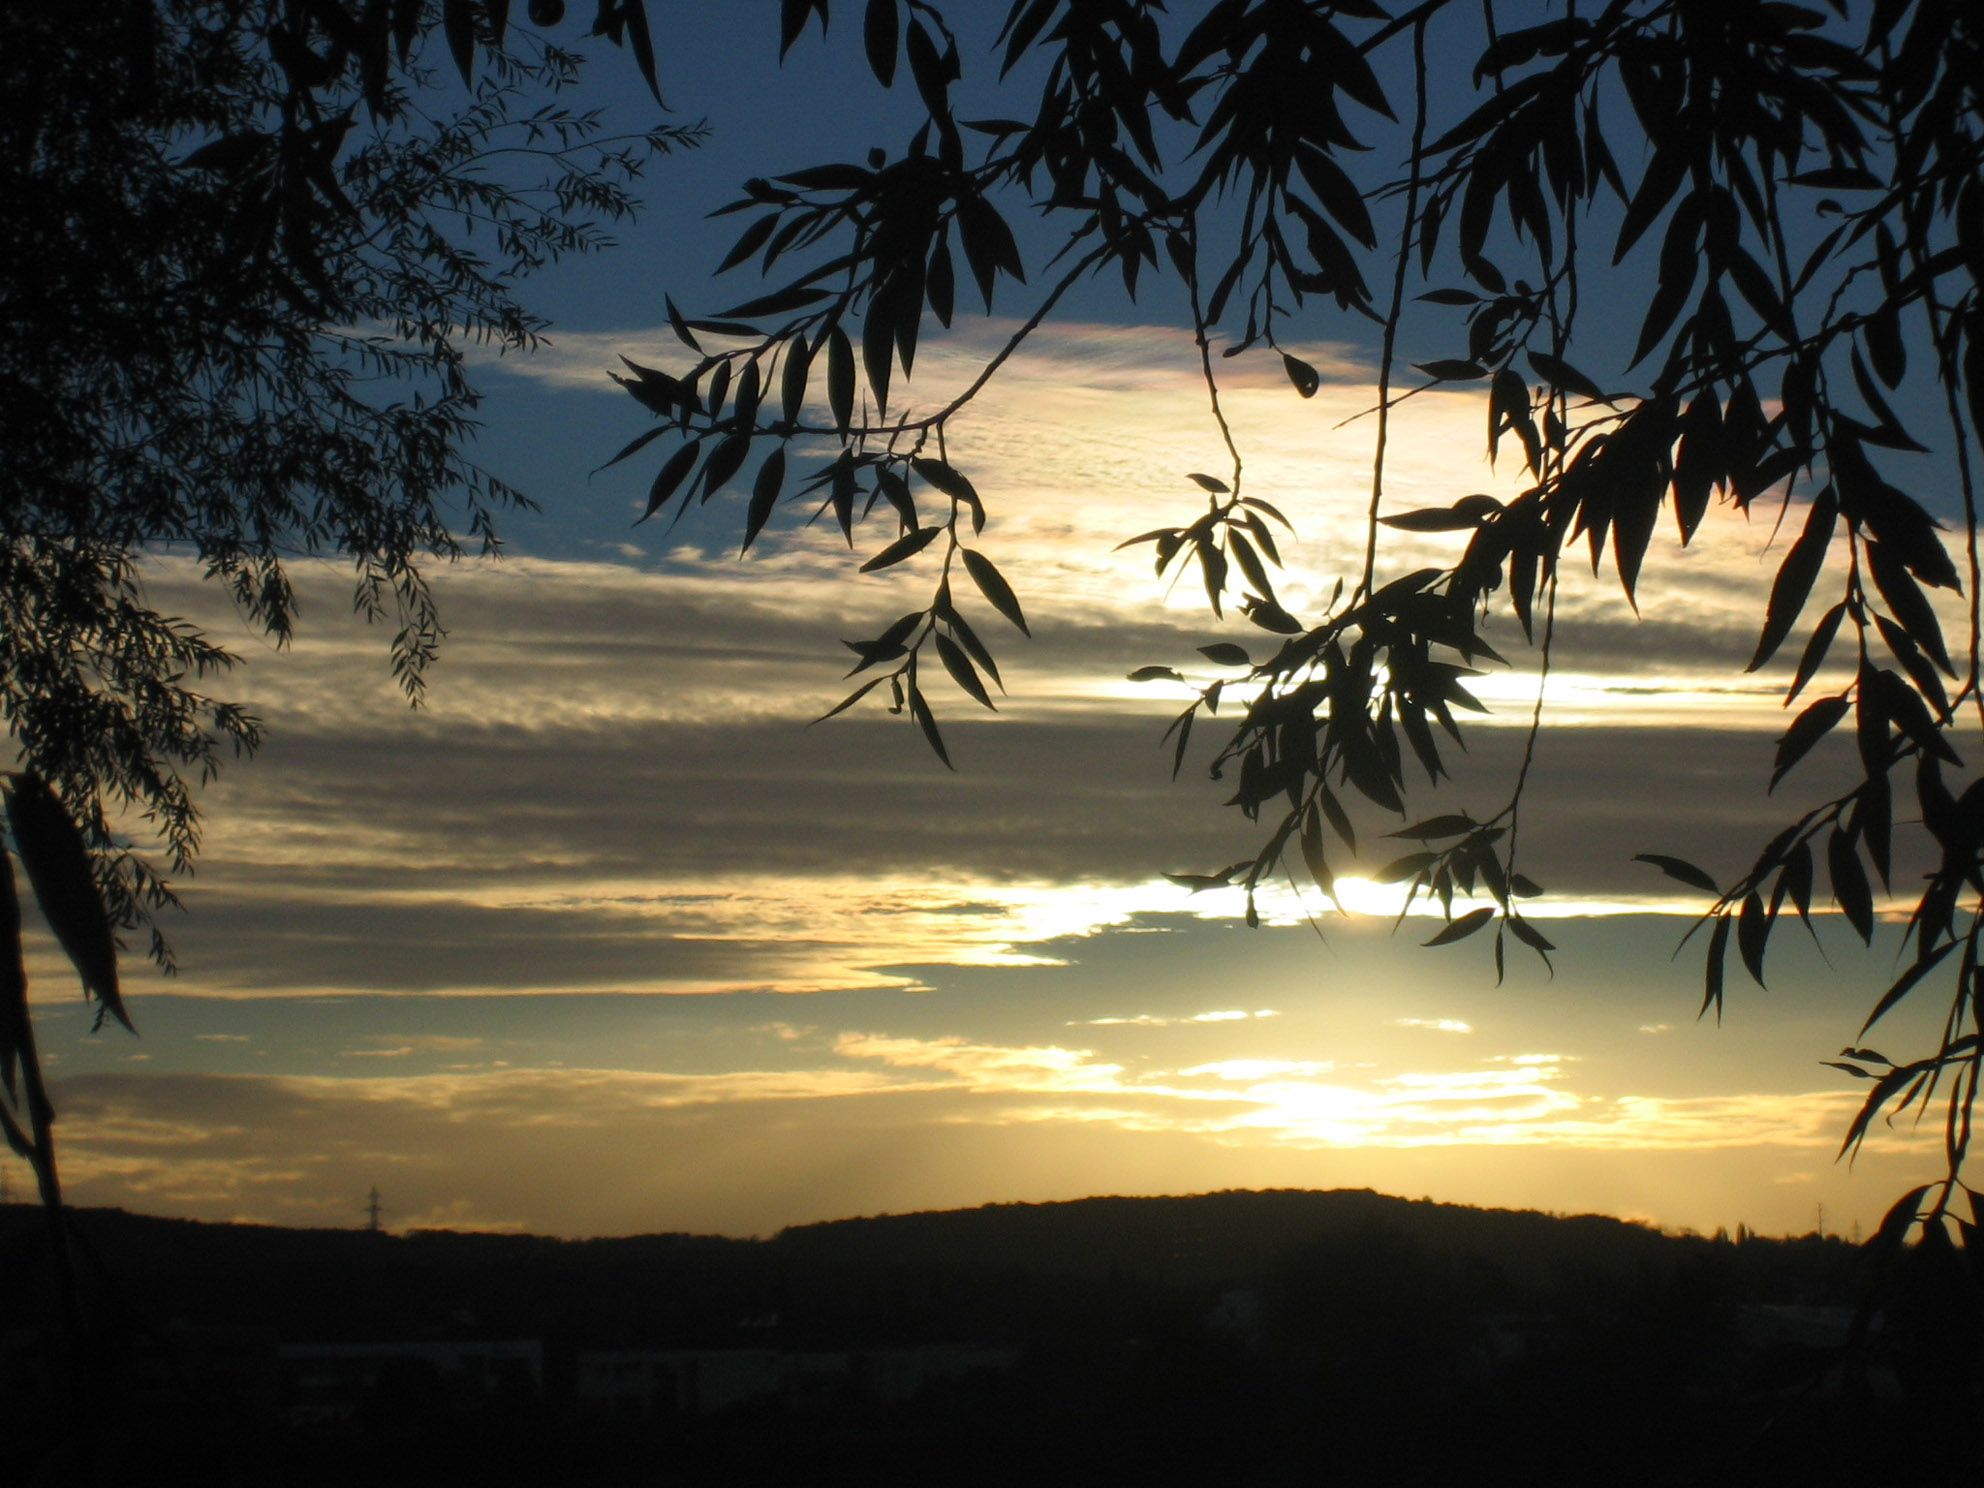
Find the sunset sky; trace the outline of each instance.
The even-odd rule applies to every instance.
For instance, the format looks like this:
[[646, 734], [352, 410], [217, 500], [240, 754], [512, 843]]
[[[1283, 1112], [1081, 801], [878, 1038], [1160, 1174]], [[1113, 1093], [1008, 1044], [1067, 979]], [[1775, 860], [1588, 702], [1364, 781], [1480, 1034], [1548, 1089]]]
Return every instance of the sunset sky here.
[[[1258, 637], [1115, 543], [1201, 509], [1187, 472], [1224, 468], [1190, 342], [1163, 287], [1137, 305], [1106, 285], [1079, 295], [957, 422], [951, 452], [992, 505], [982, 544], [1020, 591], [1035, 639], [972, 610], [1010, 689], [993, 717], [951, 689], [934, 698], [958, 771], [945, 772], [907, 722], [870, 707], [806, 728], [843, 695], [844, 638], [871, 635], [928, 592], [921, 569], [854, 573], [892, 534], [873, 522], [848, 549], [794, 508], [739, 562], [740, 494], [670, 529], [635, 525], [653, 460], [587, 476], [646, 422], [608, 376], [619, 353], [680, 368], [660, 296], [709, 310], [752, 293], [748, 275], [708, 278], [739, 220], [703, 221], [741, 177], [904, 141], [903, 104], [865, 78], [853, 16], [776, 68], [776, 6], [668, 7], [662, 73], [676, 118], [709, 118], [710, 146], [661, 164], [620, 251], [548, 274], [537, 297], [557, 323], [548, 349], [488, 363], [484, 460], [540, 504], [506, 523], [507, 555], [434, 574], [451, 632], [423, 711], [410, 713], [387, 673], [386, 635], [350, 619], [345, 573], [299, 564], [305, 622], [290, 651], [273, 651], [172, 553], [149, 565], [158, 607], [206, 621], [245, 661], [224, 687], [268, 722], [269, 745], [206, 791], [207, 841], [172, 932], [184, 969], [172, 981], [126, 959], [137, 1036], [98, 1032], [53, 947], [37, 941], [30, 964], [71, 1198], [161, 1214], [347, 1226], [376, 1184], [391, 1223], [585, 1234], [686, 1230], [750, 1234], [847, 1214], [1107, 1194], [1343, 1185], [1485, 1205], [1613, 1213], [1678, 1228], [1869, 1229], [1901, 1188], [1936, 1175], [1939, 1142], [1881, 1128], [1852, 1170], [1833, 1156], [1863, 1087], [1820, 1064], [1853, 1038], [1894, 947], [1866, 951], [1821, 915], [1818, 947], [1788, 924], [1773, 944], [1768, 991], [1734, 980], [1724, 1021], [1700, 1021], [1700, 938], [1675, 951], [1702, 904], [1631, 856], [1677, 852], [1726, 877], [1823, 786], [1825, 759], [1765, 798], [1782, 676], [1743, 674], [1778, 553], [1770, 520], [1717, 511], [1694, 546], [1650, 556], [1637, 617], [1609, 572], [1568, 583], [1523, 852], [1557, 954], [1554, 975], [1525, 953], [1497, 987], [1485, 940], [1422, 950], [1438, 919], [1393, 920], [1397, 891], [1349, 884], [1348, 915], [1284, 891], [1259, 931], [1241, 926], [1237, 895], [1188, 895], [1161, 875], [1222, 867], [1256, 845], [1200, 766], [1174, 784], [1159, 736], [1185, 691], [1123, 680], [1149, 662], [1210, 678], [1195, 646]], [[1294, 519], [1283, 605], [1313, 615], [1361, 558], [1376, 354], [1357, 326], [1318, 314], [1304, 350], [1326, 380], [1305, 402], [1265, 353], [1221, 368], [1251, 487]], [[1514, 486], [1483, 459], [1483, 397], [1429, 392], [1399, 410], [1386, 486], [1396, 510]], [[1490, 814], [1505, 800], [1535, 692], [1534, 659], [1507, 620], [1491, 634], [1517, 667], [1478, 680], [1489, 707], [1438, 806]], [[1009, 290], [995, 318], [928, 330], [906, 398], [923, 407], [956, 390], [1035, 302]], [[1454, 539], [1389, 535], [1389, 570], [1451, 560]], [[641, 116], [625, 58], [604, 56], [597, 77], [630, 122]], [[1452, 354], [1430, 338], [1406, 360]]]

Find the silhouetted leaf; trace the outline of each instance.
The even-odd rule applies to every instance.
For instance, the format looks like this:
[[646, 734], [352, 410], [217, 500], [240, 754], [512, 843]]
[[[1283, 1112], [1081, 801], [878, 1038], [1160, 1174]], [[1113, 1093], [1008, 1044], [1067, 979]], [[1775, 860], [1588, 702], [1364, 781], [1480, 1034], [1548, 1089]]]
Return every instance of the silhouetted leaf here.
[[1547, 965], [1547, 953], [1556, 950], [1555, 945], [1550, 941], [1528, 921], [1512, 915], [1505, 922], [1508, 928], [1517, 938], [1544, 957]]
[[691, 440], [676, 450], [664, 463], [651, 484], [646, 506], [635, 525], [645, 522], [673, 496], [693, 466], [700, 449], [700, 441]]
[[1838, 501], [1831, 486], [1825, 487], [1813, 502], [1803, 529], [1781, 565], [1768, 602], [1764, 627], [1756, 651], [1745, 670], [1755, 671], [1772, 657], [1796, 620], [1824, 563], [1838, 514]]
[[1483, 906], [1470, 911], [1449, 923], [1441, 930], [1422, 944], [1429, 947], [1451, 944], [1472, 935], [1484, 927], [1496, 913], [1492, 906]]
[[1302, 621], [1291, 615], [1272, 599], [1257, 597], [1243, 603], [1242, 609], [1250, 621], [1268, 632], [1285, 636], [1299, 634], [1307, 629]]
[[747, 516], [746, 528], [740, 552], [747, 552], [773, 510], [782, 488], [786, 459], [784, 449], [780, 447], [773, 450], [760, 467], [755, 479]]
[[637, 364], [622, 356], [621, 361], [637, 374], [633, 382], [615, 375], [614, 380], [632, 396], [651, 411], [666, 416], [672, 415], [690, 401], [687, 391], [679, 380], [657, 370]]
[[931, 251], [925, 279], [925, 295], [930, 309], [941, 325], [948, 329], [952, 325], [955, 299], [955, 282], [953, 261], [947, 242], [940, 240]]
[[1230, 492], [1230, 487], [1222, 480], [1208, 474], [1193, 472], [1186, 477], [1208, 492], [1216, 494], [1225, 494]]
[[1472, 531], [1481, 525], [1481, 517], [1464, 515], [1451, 508], [1417, 510], [1379, 517], [1380, 524], [1400, 530], [1422, 532]]
[[939, 657], [946, 670], [961, 689], [987, 708], [996, 711], [987, 691], [960, 646], [940, 632], [934, 638]]
[[1417, 876], [1437, 861], [1437, 855], [1430, 852], [1418, 852], [1405, 855], [1378, 869], [1372, 876], [1374, 881], [1381, 884], [1390, 884], [1402, 882]]
[[906, 481], [894, 470], [883, 464], [875, 470], [875, 489], [891, 505], [905, 530], [912, 530], [922, 526], [917, 507]]
[[1282, 356], [1285, 370], [1292, 384], [1301, 396], [1306, 399], [1314, 396], [1320, 386], [1320, 375], [1311, 364], [1284, 352]]
[[1003, 692], [1003, 682], [994, 658], [964, 617], [953, 609], [946, 608], [942, 616], [955, 638], [975, 664]]
[[[781, 34], [779, 54], [781, 61], [803, 32], [806, 20], [814, 11], [816, 0], [782, 0], [781, 11]], [[825, 0], [819, 0], [823, 28], [826, 21]]]
[[1173, 781], [1177, 779], [1181, 769], [1197, 708], [1196, 702], [1179, 715], [1167, 730], [1165, 737], [1170, 738], [1175, 730], [1176, 737], [1174, 746]]
[[892, 87], [897, 63], [899, 40], [898, 0], [867, 0], [864, 18], [864, 48], [872, 73], [884, 88]]
[[1375, 230], [1363, 199], [1363, 194], [1329, 155], [1321, 149], [1305, 144], [1295, 150], [1295, 161], [1302, 175], [1324, 209], [1359, 242], [1368, 248], [1376, 245]]
[[1149, 665], [1136, 669], [1128, 674], [1127, 680], [1138, 683], [1160, 680], [1167, 680], [1183, 683], [1186, 679], [1176, 669], [1161, 665]]
[[786, 345], [781, 375], [781, 415], [786, 424], [795, 424], [801, 416], [812, 355], [811, 350], [803, 338], [795, 336]]
[[1866, 190], [1881, 189], [1881, 179], [1862, 167], [1846, 166], [1835, 166], [1799, 173], [1786, 178], [1787, 184], [1832, 190]]
[[904, 35], [904, 48], [919, 95], [933, 119], [948, 117], [947, 85], [952, 76], [946, 54], [940, 54], [926, 29], [917, 19], [911, 18]]
[[860, 571], [866, 573], [888, 568], [920, 552], [939, 536], [944, 529], [935, 525], [914, 530], [900, 537], [861, 565]]
[[861, 350], [862, 366], [878, 416], [886, 411], [893, 364], [896, 351], [895, 306], [884, 292], [879, 291], [871, 298], [863, 324]]
[[988, 313], [992, 311], [995, 275], [1002, 270], [1023, 283], [1024, 277], [1017, 246], [1010, 229], [996, 210], [980, 196], [967, 192], [957, 200], [955, 222], [959, 238]]
[[1771, 790], [1799, 760], [1844, 717], [1850, 705], [1845, 697], [1834, 696], [1820, 699], [1808, 706], [1777, 741], [1776, 755], [1770, 782]]
[[87, 994], [128, 1030], [133, 1027], [121, 1000], [115, 941], [83, 837], [64, 806], [38, 775], [29, 772], [9, 775], [6, 788], [6, 808], [13, 841], [48, 926], [75, 969]]
[[665, 295], [664, 302], [666, 315], [672, 330], [679, 340], [692, 351], [699, 355], [703, 354], [703, 349], [672, 299]]
[[829, 711], [812, 720], [812, 724], [825, 721], [851, 708], [877, 686], [889, 679], [885, 676], [878, 676], [862, 684]]
[[1605, 401], [1603, 393], [1594, 382], [1568, 363], [1548, 353], [1534, 350], [1527, 353], [1532, 366], [1542, 379], [1567, 392], [1594, 401]]
[[1823, 663], [1845, 612], [1845, 604], [1842, 602], [1833, 606], [1822, 616], [1807, 643], [1784, 701], [1787, 706], [1795, 699]]
[[1245, 649], [1233, 643], [1222, 642], [1199, 647], [1199, 651], [1217, 666], [1251, 667], [1252, 663]]
[[751, 440], [749, 434], [737, 433], [725, 437], [712, 451], [704, 469], [701, 481], [705, 499], [722, 489], [740, 470], [748, 456]]
[[1432, 840], [1463, 835], [1472, 831], [1479, 825], [1470, 817], [1460, 814], [1442, 814], [1421, 821], [1405, 828], [1385, 834], [1390, 838], [1407, 838], [1419, 840]]
[[779, 221], [778, 213], [769, 213], [753, 221], [744, 231], [718, 266], [717, 273], [726, 272], [751, 256], [764, 245]]
[[944, 461], [916, 456], [910, 461], [913, 471], [934, 488], [948, 497], [965, 504], [970, 512], [974, 534], [982, 531], [986, 520], [983, 504], [971, 482], [960, 472]]
[[1304, 864], [1318, 887], [1334, 898], [1334, 873], [1327, 861], [1322, 835], [1322, 822], [1313, 804], [1305, 814], [1299, 838], [1299, 845]]
[[1864, 942], [1871, 943], [1873, 924], [1871, 890], [1852, 840], [1843, 830], [1835, 829], [1828, 840], [1828, 862], [1834, 901]]
[[852, 345], [844, 330], [836, 324], [828, 333], [828, 380], [829, 404], [835, 427], [845, 434], [852, 424], [855, 386], [855, 369]]
[[[1918, 1072], [1912, 1066], [1890, 1071], [1876, 1081], [1849, 1127], [1840, 1149], [1841, 1156], [1858, 1148], [1872, 1119]], [[1919, 1188], [1906, 1195], [1889, 1211], [1870, 1246], [1877, 1247], [1881, 1245], [1897, 1215], [1903, 1215], [1898, 1227], [1903, 1231], [1913, 1221], [1915, 1209], [1927, 1188]]]
[[829, 292], [818, 288], [796, 287], [790, 286], [748, 301], [719, 313], [720, 318], [729, 319], [748, 320], [780, 314], [816, 303], [827, 298]]
[[1919, 957], [1883, 994], [1861, 1027], [1856, 1037], [1862, 1037], [1888, 1012], [1909, 994], [1926, 975], [1938, 967], [1951, 951], [1957, 948], [1961, 941], [1945, 941], [1926, 955]]
[[1663, 147], [1655, 153], [1626, 212], [1615, 247], [1613, 261], [1615, 265], [1622, 261], [1635, 242], [1658, 217], [1686, 177], [1686, 162], [1681, 150]]
[[623, 21], [627, 43], [634, 56], [637, 67], [656, 101], [661, 102], [651, 35], [646, 15], [645, 0], [628, 0], [622, 5], [619, 13]]
[[590, 473], [596, 474], [623, 461], [662, 435], [676, 431], [668, 425], [660, 425], [646, 431], [627, 443], [609, 460]]
[[965, 568], [984, 597], [1011, 623], [1024, 634], [1031, 635], [1016, 595], [992, 561], [976, 550], [965, 549], [961, 551]]
[[1738, 915], [1737, 936], [1739, 952], [1746, 969], [1759, 986], [1765, 985], [1764, 970], [1764, 957], [1769, 931], [1769, 921], [1761, 899], [1753, 892], [1745, 896]]
[[10, 1101], [19, 1102], [17, 1078], [22, 1058], [28, 1053], [31, 1028], [21, 931], [21, 919], [11, 857], [0, 848], [0, 1084]]
[[1233, 887], [1231, 880], [1227, 875], [1215, 875], [1165, 872], [1163, 876], [1170, 882], [1195, 894], [1206, 891]]
[[1474, 380], [1487, 376], [1487, 369], [1472, 361], [1456, 359], [1445, 359], [1414, 364], [1417, 369], [1438, 381], [1455, 381]]
[[762, 392], [762, 378], [758, 362], [754, 357], [745, 363], [742, 372], [738, 375], [732, 398], [732, 417], [740, 431], [748, 431], [754, 426]]
[[1012, 69], [1060, 5], [1060, 0], [1032, 0], [1024, 9], [1016, 3], [1009, 11], [995, 44], [1004, 44], [1006, 48], [1000, 71], [1001, 79]]
[[1932, 658], [1947, 675], [1955, 676], [1942, 636], [1940, 624], [1930, 603], [1906, 567], [1884, 542], [1867, 542], [1863, 549], [1876, 586], [1910, 639]]
[[1643, 853], [1634, 855], [1634, 860], [1648, 863], [1658, 868], [1668, 876], [1684, 884], [1710, 894], [1719, 894], [1718, 884], [1708, 873], [1686, 860], [1667, 855]]
[[1896, 308], [1891, 303], [1882, 306], [1864, 323], [1863, 330], [1868, 356], [1878, 376], [1891, 389], [1899, 386], [1906, 373], [1906, 353]]
[[1716, 918], [1705, 960], [1705, 981], [1704, 998], [1699, 1015], [1704, 1015], [1712, 1008], [1720, 1021], [1723, 1003], [1726, 950], [1731, 926], [1730, 916], [1723, 914]]
[[932, 750], [947, 767], [954, 769], [936, 722], [920, 690], [912, 686], [908, 694], [908, 704], [912, 717], [920, 728]]
[[472, 0], [443, 0], [442, 11], [443, 30], [457, 70], [464, 84], [471, 83], [475, 40], [475, 7]]

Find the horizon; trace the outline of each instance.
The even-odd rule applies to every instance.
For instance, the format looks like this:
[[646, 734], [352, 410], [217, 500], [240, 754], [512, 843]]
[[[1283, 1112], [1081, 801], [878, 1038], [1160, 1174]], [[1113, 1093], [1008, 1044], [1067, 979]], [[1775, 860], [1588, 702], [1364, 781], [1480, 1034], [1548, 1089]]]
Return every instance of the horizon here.
[[[314, 1233], [376, 1233], [388, 1238], [405, 1239], [427, 1236], [565, 1241], [578, 1244], [599, 1240], [686, 1239], [768, 1244], [793, 1231], [878, 1222], [969, 1214], [987, 1210], [1064, 1208], [1093, 1203], [1165, 1203], [1234, 1197], [1362, 1195], [1388, 1202], [1570, 1221], [1600, 1219], [1675, 1240], [1701, 1240], [1717, 1243], [1828, 1241], [1858, 1247], [1863, 1237], [1841, 1232], [1820, 1212], [1811, 1230], [1771, 1233], [1741, 1223], [1706, 1232], [1688, 1226], [1672, 1227], [1606, 1213], [1467, 1203], [1424, 1195], [1394, 1194], [1366, 1187], [1312, 1188], [1232, 1188], [1171, 1193], [1094, 1193], [1075, 1198], [1040, 1200], [1010, 1199], [952, 1207], [850, 1214], [793, 1222], [768, 1232], [745, 1234], [691, 1230], [651, 1230], [601, 1234], [562, 1234], [512, 1229], [372, 1225], [369, 1203], [357, 1206], [360, 1223], [303, 1225], [246, 1219], [214, 1219], [197, 1216], [157, 1214], [115, 1205], [69, 1206], [77, 1214], [114, 1214], [135, 1220]], [[37, 1211], [36, 1201], [0, 1195], [0, 1210]]]

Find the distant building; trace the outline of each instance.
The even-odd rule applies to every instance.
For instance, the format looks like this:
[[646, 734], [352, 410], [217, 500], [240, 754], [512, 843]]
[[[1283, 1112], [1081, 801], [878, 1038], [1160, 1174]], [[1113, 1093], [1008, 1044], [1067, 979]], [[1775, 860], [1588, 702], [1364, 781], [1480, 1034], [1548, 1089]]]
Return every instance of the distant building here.
[[278, 1353], [287, 1404], [284, 1415], [294, 1425], [332, 1424], [352, 1419], [363, 1407], [415, 1379], [431, 1383], [452, 1411], [469, 1414], [510, 1402], [539, 1400], [543, 1390], [543, 1349], [538, 1339], [458, 1342], [418, 1341], [281, 1345]]
[[830, 1410], [849, 1403], [885, 1404], [911, 1400], [933, 1381], [1011, 1368], [1020, 1356], [1017, 1349], [961, 1345], [941, 1345], [916, 1348], [791, 1352], [762, 1349], [630, 1349], [580, 1352], [575, 1363], [574, 1404], [581, 1413], [597, 1418], [649, 1420], [708, 1415], [734, 1406], [771, 1401], [801, 1413]]
[[1874, 1318], [1867, 1334], [1873, 1347], [1856, 1360], [1849, 1356], [1857, 1310], [1849, 1306], [1747, 1305], [1738, 1309], [1731, 1332], [1730, 1361], [1747, 1387], [1769, 1394], [1787, 1395], [1816, 1393], [1823, 1398], [1837, 1398], [1863, 1389], [1878, 1399], [1898, 1400], [1904, 1393], [1893, 1366], [1878, 1345], [1884, 1334], [1883, 1319]]
[[128, 1364], [132, 1397], [165, 1404], [189, 1398], [232, 1402], [259, 1415], [272, 1414], [280, 1399], [277, 1334], [273, 1327], [201, 1325], [174, 1322], [145, 1347], [133, 1348]]

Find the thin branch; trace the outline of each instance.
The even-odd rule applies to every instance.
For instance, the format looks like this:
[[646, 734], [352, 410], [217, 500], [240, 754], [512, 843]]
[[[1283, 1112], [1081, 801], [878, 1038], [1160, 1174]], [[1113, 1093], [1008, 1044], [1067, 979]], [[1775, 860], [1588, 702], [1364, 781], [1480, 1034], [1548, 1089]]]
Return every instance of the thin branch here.
[[1425, 15], [1432, 11], [1424, 6], [1413, 25], [1413, 60], [1415, 84], [1415, 110], [1404, 221], [1401, 228], [1390, 306], [1385, 320], [1380, 362], [1376, 435], [1371, 496], [1367, 519], [1366, 544], [1362, 574], [1351, 602], [1372, 591], [1376, 565], [1379, 515], [1383, 497], [1383, 479], [1390, 411], [1390, 386], [1397, 331], [1400, 322], [1423, 171], [1423, 152], [1427, 115], [1427, 74], [1425, 52]]

